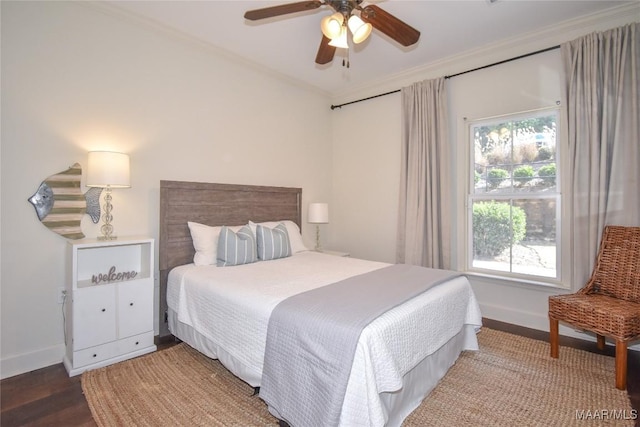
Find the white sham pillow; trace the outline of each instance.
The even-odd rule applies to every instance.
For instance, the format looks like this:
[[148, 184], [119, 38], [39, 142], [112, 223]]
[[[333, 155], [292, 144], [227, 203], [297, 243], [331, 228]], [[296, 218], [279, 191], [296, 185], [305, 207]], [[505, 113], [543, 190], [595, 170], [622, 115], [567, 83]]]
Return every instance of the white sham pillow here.
[[[196, 266], [207, 265], [215, 265], [217, 262], [217, 250], [219, 237], [222, 226], [210, 226], [194, 222], [188, 222], [188, 226], [191, 234], [193, 245], [196, 251], [193, 261]], [[243, 226], [231, 226], [233, 227], [227, 227], [232, 231], [236, 232]]]
[[[292, 254], [308, 250], [303, 241], [301, 234], [300, 229], [296, 223], [290, 220], [283, 220], [279, 221], [263, 222], [258, 224], [270, 228], [274, 228], [279, 225], [277, 224], [284, 223], [285, 227], [286, 227], [290, 242]], [[257, 227], [258, 223], [255, 223], [253, 221], [249, 221], [249, 224], [255, 236], [257, 232]]]

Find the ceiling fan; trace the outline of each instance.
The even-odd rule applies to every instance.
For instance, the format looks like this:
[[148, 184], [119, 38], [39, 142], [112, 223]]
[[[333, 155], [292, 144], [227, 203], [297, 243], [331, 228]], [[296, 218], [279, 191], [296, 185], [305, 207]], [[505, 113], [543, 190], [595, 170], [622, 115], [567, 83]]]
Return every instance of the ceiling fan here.
[[[409, 46], [414, 44], [419, 40], [420, 32], [379, 7], [375, 5], [359, 6], [365, 0], [308, 0], [247, 11], [244, 16], [245, 19], [254, 21], [288, 14], [312, 10], [327, 5], [334, 9], [335, 13], [325, 17], [321, 20], [322, 39], [315, 60], [316, 64], [326, 64], [332, 61], [337, 47], [348, 48], [347, 33], [351, 32], [353, 43], [359, 43], [367, 39], [373, 27], [404, 46]], [[359, 11], [359, 16], [355, 12]]]

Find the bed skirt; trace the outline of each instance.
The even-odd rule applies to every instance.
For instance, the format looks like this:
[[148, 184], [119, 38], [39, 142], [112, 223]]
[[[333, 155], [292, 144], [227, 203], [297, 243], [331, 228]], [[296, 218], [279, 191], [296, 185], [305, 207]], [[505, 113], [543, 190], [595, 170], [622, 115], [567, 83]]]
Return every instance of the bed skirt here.
[[[466, 349], [477, 349], [477, 327], [473, 325], [464, 325], [460, 331], [436, 351], [426, 358], [403, 377], [403, 386], [400, 390], [393, 392], [385, 392], [380, 394], [381, 405], [386, 416], [387, 420], [386, 426], [392, 427], [401, 425], [403, 421], [422, 401], [435, 387], [454, 363], [462, 351]], [[196, 331], [192, 327], [177, 320], [177, 314], [169, 308], [168, 313], [169, 329], [173, 335], [212, 359], [217, 359], [235, 375], [253, 387], [260, 387], [261, 372], [254, 370], [240, 363], [232, 356], [206, 337]], [[347, 426], [362, 424], [361, 412], [351, 411], [349, 406], [345, 406], [341, 415], [340, 424]], [[270, 410], [278, 418], [278, 414]]]

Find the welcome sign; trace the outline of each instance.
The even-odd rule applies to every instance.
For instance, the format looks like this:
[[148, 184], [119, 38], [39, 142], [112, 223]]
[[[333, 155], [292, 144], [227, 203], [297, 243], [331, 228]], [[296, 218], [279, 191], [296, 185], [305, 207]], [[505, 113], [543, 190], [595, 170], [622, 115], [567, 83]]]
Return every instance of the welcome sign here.
[[139, 273], [135, 271], [123, 272], [116, 272], [116, 267], [112, 266], [107, 273], [100, 273], [96, 275], [92, 275], [92, 280], [90, 281], [94, 284], [106, 283], [122, 281], [134, 279]]

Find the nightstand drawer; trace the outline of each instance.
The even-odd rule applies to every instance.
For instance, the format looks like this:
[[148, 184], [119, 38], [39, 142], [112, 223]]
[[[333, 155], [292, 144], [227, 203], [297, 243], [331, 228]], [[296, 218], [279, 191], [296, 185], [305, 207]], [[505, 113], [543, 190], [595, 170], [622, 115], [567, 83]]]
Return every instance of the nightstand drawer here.
[[149, 331], [149, 332], [134, 336], [123, 339], [118, 341], [118, 349], [120, 354], [124, 354], [129, 353], [143, 349], [152, 346], [154, 343], [154, 338], [153, 331]]
[[78, 351], [73, 353], [73, 367], [79, 367], [100, 362], [114, 357], [117, 353], [117, 341], [108, 343]]

